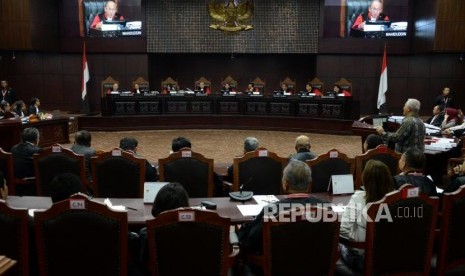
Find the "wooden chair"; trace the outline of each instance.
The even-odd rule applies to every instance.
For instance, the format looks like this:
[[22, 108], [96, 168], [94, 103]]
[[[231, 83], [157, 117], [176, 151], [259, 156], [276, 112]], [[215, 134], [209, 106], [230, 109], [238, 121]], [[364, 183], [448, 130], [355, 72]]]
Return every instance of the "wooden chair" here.
[[309, 82], [312, 86], [314, 90], [317, 89], [318, 89], [320, 93], [324, 94], [325, 90], [324, 92], [324, 83], [316, 77], [314, 78], [310, 81]]
[[170, 77], [169, 77], [164, 80], [162, 80], [161, 85], [161, 93], [166, 94], [167, 94], [172, 90], [178, 91], [179, 89], [179, 85], [177, 81]]
[[402, 154], [398, 153], [384, 145], [381, 145], [376, 148], [369, 150], [363, 154], [355, 156], [355, 167], [356, 165], [355, 171], [356, 175], [355, 176], [355, 188], [359, 190], [362, 185], [362, 174], [365, 166], [368, 161], [372, 159], [381, 161], [389, 168], [392, 176], [394, 176], [401, 172], [398, 166], [398, 162]]
[[[95, 16], [100, 13], [104, 12], [104, 8], [106, 1], [104, 0], [78, 0], [79, 22], [79, 32], [81, 37], [88, 36], [89, 28]], [[116, 4], [119, 1], [115, 0]]]
[[339, 86], [341, 91], [339, 92], [343, 93], [344, 91], [344, 90], [349, 93], [352, 94], [352, 83], [351, 83], [344, 78], [342, 78], [333, 84]]
[[239, 187], [243, 185], [243, 190], [252, 191], [257, 195], [275, 195], [282, 194], [282, 173], [288, 161], [288, 158], [280, 157], [276, 153], [268, 151], [266, 148], [260, 148], [254, 151], [245, 153], [242, 157], [236, 157], [233, 161], [234, 174], [233, 189], [235, 191], [239, 191]]
[[262, 94], [266, 93], [265, 92], [265, 88], [266, 84], [265, 80], [260, 79], [262, 78], [256, 77], [255, 79], [250, 82], [253, 83], [255, 89], [259, 91], [256, 92], [260, 92]]
[[114, 211], [102, 204], [89, 200], [86, 196], [78, 194], [73, 196], [66, 200], [53, 204], [51, 208], [42, 212], [35, 212], [34, 219], [37, 243], [37, 251], [39, 258], [39, 265], [40, 275], [117, 275], [126, 276], [128, 263], [128, 220], [126, 211]]
[[223, 89], [226, 83], [228, 83], [233, 90], [236, 91], [237, 91], [238, 83], [235, 79], [230, 76], [227, 76], [226, 78], [221, 81], [221, 88]]
[[[246, 254], [246, 262], [253, 263], [263, 268], [264, 275], [333, 275], [335, 270], [335, 265], [339, 257], [338, 244], [339, 237], [340, 223], [337, 219], [330, 221], [324, 221], [324, 215], [316, 219], [315, 214], [327, 214], [330, 217], [338, 217], [335, 213], [326, 209], [313, 206], [310, 209], [297, 215], [287, 212], [283, 217], [289, 218], [289, 221], [282, 221], [269, 219], [263, 222], [263, 255]], [[295, 220], [290, 221], [290, 218], [295, 216]]]
[[316, 158], [311, 160], [306, 160], [306, 162], [310, 167], [312, 171], [312, 193], [322, 192], [326, 192], [332, 175], [350, 174], [354, 175], [355, 162], [353, 158], [349, 158], [346, 154], [340, 152], [336, 149], [331, 149], [325, 154], [320, 155]]
[[113, 84], [118, 83], [119, 86], [119, 81], [114, 80], [110, 75], [109, 77], [108, 77], [102, 81], [101, 82], [101, 98], [107, 97], [105, 96], [108, 94], [112, 91], [113, 88]]
[[194, 85], [194, 90], [199, 90], [199, 85], [202, 81], [204, 83], [205, 87], [206, 89], [207, 87], [210, 91], [210, 93], [212, 92], [211, 89], [212, 89], [211, 85], [211, 81], [204, 77], [200, 77], [199, 79], [195, 80]]
[[139, 85], [139, 90], [142, 91], [150, 91], [149, 82], [142, 77], [138, 77], [135, 81], [132, 82], [132, 86], [134, 89], [134, 85], [137, 84]]
[[[439, 198], [431, 198], [419, 192], [418, 197], [407, 197], [404, 195], [409, 193], [403, 191], [395, 191], [385, 196], [383, 200], [370, 204], [367, 211], [368, 215], [373, 220], [367, 222], [366, 236], [365, 263], [365, 275], [399, 274], [406, 273], [421, 275], [429, 275], [434, 239], [434, 233], [438, 211]], [[387, 219], [375, 220], [382, 210], [391, 214], [392, 222]]]
[[146, 165], [146, 159], [135, 157], [132, 153], [124, 151], [119, 148], [114, 148], [112, 151], [105, 152], [91, 158], [91, 168], [93, 183], [93, 190], [96, 197], [125, 198], [142, 198], [144, 193], [143, 191], [145, 179]]
[[13, 157], [12, 153], [6, 152], [1, 148], [0, 149], [0, 170], [3, 174], [4, 177], [7, 182], [9, 193], [11, 195], [15, 195], [15, 185], [14, 172], [13, 163], [14, 165]]
[[[233, 245], [232, 251], [230, 244], [230, 219], [221, 217], [216, 212], [188, 209], [178, 209], [161, 213], [156, 219], [147, 221], [147, 235], [149, 254], [149, 263], [151, 274], [156, 276], [169, 275], [228, 275], [228, 269], [235, 260], [235, 256], [239, 253], [239, 246]], [[174, 265], [173, 260], [176, 260], [177, 265]]]
[[284, 80], [280, 81], [280, 86], [281, 88], [282, 84], [286, 84], [288, 88], [291, 93], [295, 93], [296, 89], [296, 81], [291, 79], [292, 78], [286, 77]]
[[463, 249], [463, 244], [465, 244], [465, 237], [463, 234], [465, 230], [465, 221], [463, 218], [463, 213], [465, 209], [465, 186], [461, 186], [458, 190], [452, 193], [444, 193], [442, 200], [442, 214], [440, 220], [439, 245], [436, 269], [436, 275], [446, 275], [446, 272], [453, 269], [456, 274], [453, 275], [465, 274], [463, 267], [459, 272], [454, 270], [459, 266], [465, 264], [465, 252]]
[[204, 157], [202, 154], [194, 152], [189, 148], [184, 148], [176, 152], [171, 154], [167, 157], [158, 160], [159, 170], [159, 177], [160, 181], [177, 182], [181, 184], [186, 190], [190, 198], [203, 197], [213, 197], [214, 190], [213, 169], [214, 160]]
[[72, 173], [80, 177], [84, 192], [87, 187], [87, 180], [85, 170], [85, 160], [84, 156], [80, 154], [76, 154], [72, 151], [63, 147], [58, 144], [54, 145], [44, 149], [40, 152], [33, 155], [34, 168], [35, 174], [36, 191], [38, 196], [50, 196], [51, 190], [51, 183], [54, 177], [63, 173]]
[[2, 200], [0, 200], [0, 255], [5, 255], [16, 260], [18, 262], [15, 266], [11, 268], [11, 274], [5, 274], [8, 275], [16, 275], [29, 276], [29, 227], [28, 229], [29, 217], [26, 209], [13, 209], [7, 206], [7, 204]]

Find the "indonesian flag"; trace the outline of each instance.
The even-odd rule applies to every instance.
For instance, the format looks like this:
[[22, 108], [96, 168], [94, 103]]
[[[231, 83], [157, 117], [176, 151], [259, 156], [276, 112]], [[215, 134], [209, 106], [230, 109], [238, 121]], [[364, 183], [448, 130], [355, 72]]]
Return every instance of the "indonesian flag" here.
[[84, 42], [83, 51], [82, 68], [83, 72], [82, 79], [82, 99], [84, 102], [87, 92], [86, 84], [89, 80], [89, 72], [86, 55], [86, 49], [85, 44]]
[[384, 47], [384, 51], [383, 56], [381, 73], [379, 87], [377, 102], [377, 109], [380, 109], [382, 105], [386, 103], [386, 99], [385, 94], [387, 91], [388, 86], [387, 82], [388, 76], [387, 68], [386, 53], [386, 47]]

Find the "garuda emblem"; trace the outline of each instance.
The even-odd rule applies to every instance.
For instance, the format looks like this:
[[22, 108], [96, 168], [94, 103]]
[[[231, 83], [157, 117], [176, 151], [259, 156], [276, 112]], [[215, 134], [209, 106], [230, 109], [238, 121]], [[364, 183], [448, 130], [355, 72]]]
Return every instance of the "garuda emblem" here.
[[210, 16], [214, 19], [216, 24], [211, 24], [210, 28], [221, 30], [229, 32], [233, 32], [253, 29], [253, 26], [250, 25], [250, 20], [253, 14], [254, 8], [253, 1], [249, 0], [248, 1], [240, 2], [236, 4], [234, 0], [229, 0], [227, 4], [221, 3], [217, 1], [210, 1], [208, 4], [208, 8]]

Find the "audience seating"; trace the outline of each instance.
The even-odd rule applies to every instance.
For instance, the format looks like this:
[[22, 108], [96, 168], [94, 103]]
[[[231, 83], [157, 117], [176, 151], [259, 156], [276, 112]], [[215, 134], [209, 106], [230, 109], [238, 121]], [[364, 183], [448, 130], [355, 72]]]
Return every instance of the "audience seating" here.
[[0, 200], [0, 255], [5, 255], [17, 261], [18, 263], [10, 269], [9, 274], [5, 275], [14, 275], [29, 276], [29, 233], [28, 225], [29, 217], [26, 209], [10, 209], [4, 201]]
[[230, 219], [221, 217], [215, 212], [190, 209], [184, 208], [161, 213], [157, 218], [147, 222], [147, 235], [149, 254], [149, 264], [152, 275], [228, 275], [228, 269], [234, 262], [236, 257], [239, 252], [239, 248], [237, 244], [232, 246], [232, 251], [229, 240], [237, 243], [237, 237], [233, 236], [236, 240], [230, 238]]
[[145, 159], [136, 157], [131, 153], [122, 150], [118, 148], [114, 148], [112, 151], [105, 152], [91, 158], [91, 168], [93, 183], [93, 190], [96, 197], [125, 198], [142, 198], [145, 179], [145, 169], [146, 171]]
[[62, 147], [61, 145], [56, 144], [44, 149], [40, 152], [33, 155], [34, 168], [36, 180], [36, 191], [38, 196], [50, 196], [51, 182], [55, 176], [64, 173], [72, 173], [80, 177], [85, 192], [87, 185], [87, 180], [85, 170], [85, 160], [84, 156], [80, 154], [76, 154], [70, 150]]
[[[338, 242], [340, 223], [337, 219], [330, 221], [324, 221], [324, 215], [318, 219], [314, 217], [317, 214], [328, 214], [328, 217], [336, 217], [337, 215], [331, 211], [317, 207], [312, 207], [307, 213], [295, 216], [295, 221], [286, 222], [269, 220], [263, 222], [263, 255], [246, 254], [246, 258], [247, 262], [255, 264], [263, 268], [264, 275], [333, 275], [335, 270], [335, 264], [339, 257]], [[283, 217], [289, 218], [294, 217], [289, 213]], [[306, 216], [314, 218], [310, 221]]]
[[176, 152], [171, 154], [167, 157], [158, 160], [159, 170], [159, 177], [160, 181], [177, 182], [184, 186], [190, 198], [203, 197], [213, 197], [214, 188], [213, 169], [214, 160], [204, 157], [202, 154], [194, 152], [189, 148], [184, 148]]
[[362, 174], [364, 169], [367, 162], [372, 159], [374, 160], [378, 160], [382, 162], [388, 167], [390, 171], [392, 176], [397, 175], [400, 171], [398, 164], [399, 159], [400, 159], [402, 154], [398, 153], [384, 145], [380, 145], [377, 148], [369, 150], [363, 154], [355, 156], [355, 166], [356, 164], [355, 173], [356, 173], [355, 180], [355, 188], [359, 190], [362, 185]]
[[239, 191], [240, 187], [243, 186], [243, 190], [252, 191], [257, 195], [275, 195], [282, 194], [282, 175], [284, 167], [287, 166], [288, 158], [280, 157], [275, 153], [267, 150], [266, 148], [260, 148], [252, 152], [247, 152], [241, 157], [234, 158], [233, 165], [234, 170], [233, 191]]
[[325, 154], [320, 155], [316, 158], [311, 160], [305, 160], [312, 170], [312, 193], [322, 192], [326, 192], [332, 175], [354, 174], [355, 163], [353, 158], [349, 158], [346, 154], [340, 152], [336, 149], [331, 149]]
[[[436, 269], [436, 275], [446, 275], [446, 272], [453, 269], [455, 273], [454, 275], [465, 275], [465, 270], [463, 266], [465, 263], [465, 252], [464, 248], [465, 240], [465, 222], [464, 218], [465, 210], [465, 186], [461, 186], [458, 190], [452, 193], [445, 193], [442, 199], [442, 214], [440, 218], [439, 245]], [[462, 266], [460, 271], [456, 271], [457, 266]]]
[[128, 253], [128, 235], [127, 212], [110, 210], [107, 206], [90, 200], [85, 195], [74, 195], [69, 199], [56, 203], [48, 210], [41, 212], [35, 212], [34, 220], [35, 224], [40, 275], [117, 275], [126, 276], [128, 272]]

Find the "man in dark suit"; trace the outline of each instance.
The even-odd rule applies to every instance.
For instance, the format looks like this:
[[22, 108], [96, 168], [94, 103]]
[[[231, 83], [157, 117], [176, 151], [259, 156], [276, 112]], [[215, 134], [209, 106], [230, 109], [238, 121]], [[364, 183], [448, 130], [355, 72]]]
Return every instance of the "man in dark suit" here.
[[439, 105], [443, 107], [443, 109], [447, 108], [448, 107], [454, 107], [452, 100], [452, 98], [450, 95], [450, 88], [448, 87], [444, 87], [441, 95], [435, 98], [435, 105]]
[[32, 99], [31, 97], [30, 105], [28, 111], [28, 115], [37, 115], [40, 111], [39, 112], [40, 101], [37, 97], [33, 97]]
[[427, 119], [426, 123], [439, 127], [440, 127], [444, 119], [444, 115], [443, 108], [441, 105], [436, 105], [433, 109], [433, 116]]
[[[133, 154], [134, 156], [139, 157], [136, 152], [137, 152], [138, 141], [134, 138], [130, 137], [126, 137], [120, 140], [120, 146], [119, 146], [122, 150], [127, 151]], [[148, 182], [152, 182], [157, 181], [158, 177], [158, 174], [156, 169], [146, 160], [146, 168], [145, 181]]]
[[[14, 164], [14, 176], [21, 179], [29, 177], [34, 177], [33, 154], [42, 151], [38, 146], [39, 140], [39, 131], [35, 128], [31, 127], [29, 128], [25, 128], [22, 133], [22, 142], [12, 147], [11, 152], [13, 156]], [[17, 195], [33, 195], [34, 191], [31, 190], [23, 191], [24, 193], [18, 191], [19, 185], [16, 190]], [[23, 187], [27, 189], [32, 187]]]
[[295, 147], [296, 153], [290, 156], [290, 160], [292, 159], [296, 159], [305, 162], [306, 160], [310, 160], [315, 158], [318, 156], [317, 155], [310, 151], [311, 147], [309, 136], [301, 135], [296, 138]]
[[[249, 152], [255, 151], [259, 146], [259, 141], [257, 138], [253, 137], [247, 137], [244, 141], [243, 153], [245, 154]], [[234, 171], [233, 165], [232, 165], [227, 168], [227, 176], [226, 174], [223, 178], [223, 180], [233, 183]]]
[[84, 155], [86, 164], [86, 176], [88, 180], [91, 180], [90, 168], [91, 166], [91, 157], [96, 155], [96, 150], [92, 148], [91, 147], [91, 133], [85, 130], [81, 130], [77, 132], [76, 131], [74, 144], [70, 149], [75, 153]]
[[3, 101], [7, 101], [11, 106], [15, 101], [15, 94], [14, 90], [10, 87], [9, 88], [7, 80], [1, 80], [1, 87], [0, 102]]

